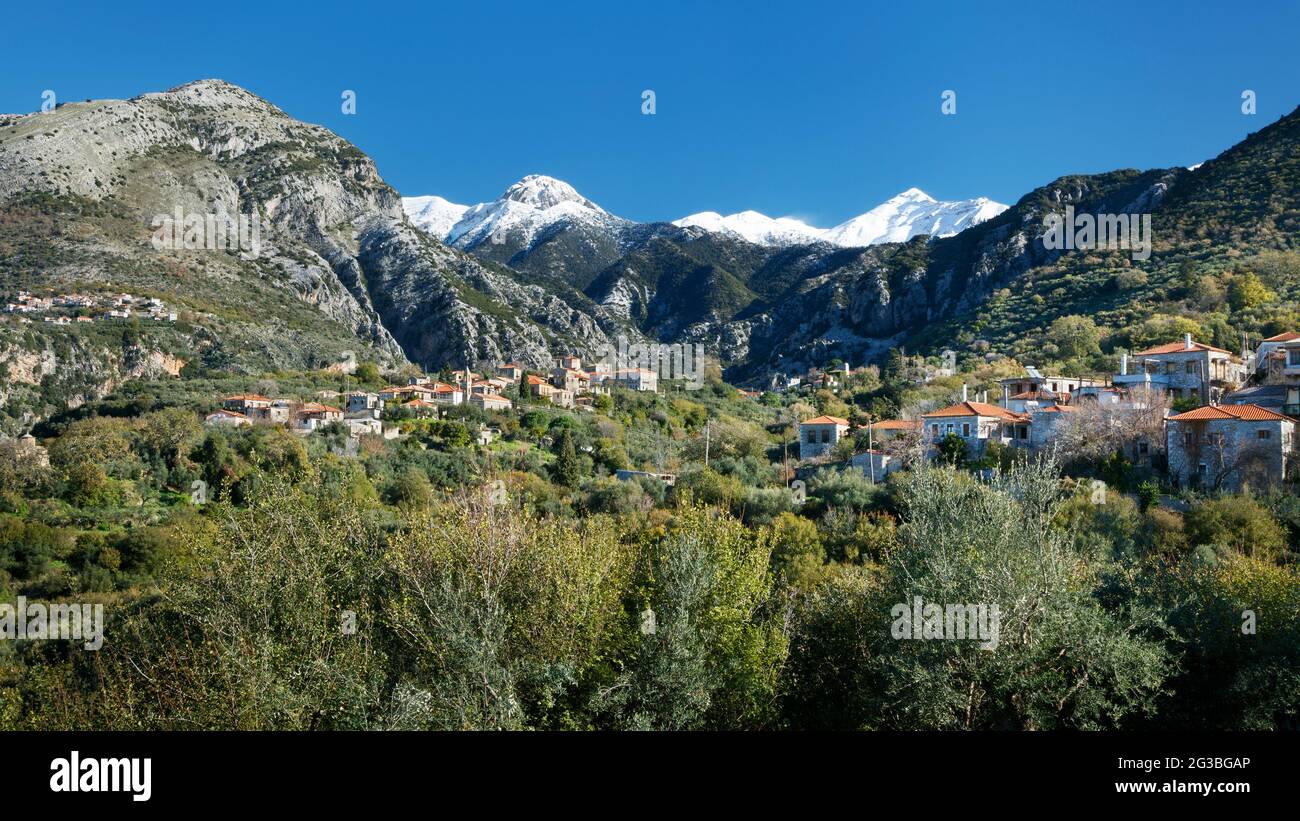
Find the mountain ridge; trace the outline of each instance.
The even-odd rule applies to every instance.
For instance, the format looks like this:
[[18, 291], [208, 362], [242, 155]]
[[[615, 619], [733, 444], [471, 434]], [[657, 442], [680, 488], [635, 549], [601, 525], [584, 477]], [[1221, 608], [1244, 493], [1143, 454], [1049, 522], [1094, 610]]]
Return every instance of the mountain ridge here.
[[[714, 211], [699, 212], [670, 222], [680, 228], [696, 227], [766, 246], [784, 246], [824, 242], [841, 247], [861, 247], [888, 242], [903, 242], [921, 234], [946, 237], [997, 215], [1009, 207], [985, 197], [939, 202], [918, 188], [910, 188], [863, 213], [825, 230], [790, 217], [771, 217], [751, 209], [726, 216]], [[524, 234], [515, 244], [529, 246], [537, 236], [563, 222], [583, 223], [616, 231], [631, 221], [612, 215], [579, 193], [570, 184], [549, 176], [531, 173], [512, 185], [498, 199], [467, 207], [434, 195], [403, 197], [403, 207], [411, 221], [440, 240], [470, 250], [482, 242], [505, 243], [512, 231]]]
[[[321, 126], [299, 122], [250, 92], [214, 79], [123, 100], [98, 100], [0, 119], [0, 291], [129, 292], [176, 306], [175, 325], [0, 323], [0, 401], [5, 413], [41, 415], [60, 402], [84, 401], [149, 368], [189, 374], [335, 368], [348, 361], [373, 361], [387, 369], [488, 366], [507, 359], [544, 369], [559, 352], [589, 355], [616, 338], [704, 344], [734, 381], [760, 385], [771, 376], [833, 361], [878, 362], [892, 345], [922, 352], [959, 345], [967, 356], [1039, 356], [1052, 345], [1031, 329], [1067, 314], [1096, 316], [1109, 346], [1126, 341], [1124, 327], [1162, 310], [1193, 281], [1260, 249], [1295, 250], [1300, 224], [1300, 108], [1197, 167], [1063, 176], [1024, 195], [1012, 206], [957, 233], [845, 248], [826, 243], [766, 245], [694, 226], [624, 221], [560, 182], [537, 175], [507, 189], [499, 214], [480, 209], [477, 221], [450, 246], [429, 234], [420, 223], [447, 219], [457, 204], [429, 197], [415, 215], [362, 151]], [[1043, 246], [1043, 218], [1068, 206], [1080, 213], [1151, 213], [1155, 225], [1153, 255], [1142, 263], [1114, 251], [1066, 254]], [[151, 220], [174, 211], [254, 215], [263, 222], [262, 253], [151, 248]], [[1229, 341], [1235, 331], [1219, 299], [1198, 307], [1209, 338]], [[926, 208], [932, 199], [915, 189], [893, 199]], [[1295, 283], [1275, 272], [1267, 284], [1289, 295]]]

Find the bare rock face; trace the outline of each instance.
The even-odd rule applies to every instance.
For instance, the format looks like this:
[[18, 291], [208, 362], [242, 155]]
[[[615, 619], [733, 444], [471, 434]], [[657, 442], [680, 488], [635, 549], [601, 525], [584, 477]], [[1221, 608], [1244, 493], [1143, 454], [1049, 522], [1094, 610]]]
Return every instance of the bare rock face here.
[[[253, 371], [275, 367], [323, 367], [340, 360], [349, 349], [388, 368], [413, 360], [424, 366], [492, 364], [507, 357], [542, 367], [559, 351], [596, 349], [608, 336], [579, 293], [560, 295], [539, 286], [522, 285], [503, 270], [445, 246], [409, 226], [396, 192], [383, 181], [370, 158], [327, 129], [297, 121], [250, 92], [219, 80], [205, 80], [131, 99], [65, 104], [51, 111], [0, 119], [0, 209], [23, 219], [55, 210], [43, 239], [52, 247], [67, 250], [57, 264], [19, 271], [15, 289], [90, 282], [128, 292], [160, 296], [178, 304], [203, 331], [190, 339], [195, 349], [157, 352], [177, 359], [201, 359], [213, 346], [223, 350], [223, 367]], [[259, 248], [157, 250], [151, 242], [161, 217], [178, 213], [257, 220]]]

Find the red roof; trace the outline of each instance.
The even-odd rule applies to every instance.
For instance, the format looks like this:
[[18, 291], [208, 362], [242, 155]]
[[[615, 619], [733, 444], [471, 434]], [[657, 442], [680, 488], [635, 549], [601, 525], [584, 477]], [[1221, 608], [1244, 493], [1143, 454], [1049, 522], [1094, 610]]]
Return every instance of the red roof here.
[[874, 430], [914, 430], [920, 428], [922, 424], [920, 420], [882, 420], [875, 423], [871, 426]]
[[1136, 356], [1169, 354], [1187, 351], [1209, 351], [1223, 353], [1230, 353], [1229, 351], [1216, 347], [1193, 341], [1191, 348], [1187, 348], [1184, 342], [1179, 341], [1158, 346], [1145, 350], [1137, 352]]
[[1239, 421], [1293, 421], [1289, 418], [1254, 404], [1243, 404], [1241, 405], [1210, 405], [1169, 417], [1173, 421], [1197, 421], [1226, 420], [1231, 419]]
[[1075, 406], [1068, 406], [1052, 405], [1038, 410], [1039, 413], [1072, 412], [1076, 412], [1080, 409]]
[[847, 420], [837, 417], [827, 415], [823, 415], [802, 422], [801, 425], [828, 425], [832, 424], [846, 427], [850, 424]]
[[1017, 414], [999, 406], [979, 402], [967, 401], [952, 405], [931, 413], [923, 414], [923, 418], [944, 417], [980, 416], [998, 418], [1010, 421], [1027, 421], [1027, 417]]
[[225, 401], [270, 401], [269, 398], [264, 396], [251, 394], [239, 394], [226, 397]]
[[1300, 332], [1284, 332], [1262, 340], [1264, 342], [1288, 342], [1300, 339]]

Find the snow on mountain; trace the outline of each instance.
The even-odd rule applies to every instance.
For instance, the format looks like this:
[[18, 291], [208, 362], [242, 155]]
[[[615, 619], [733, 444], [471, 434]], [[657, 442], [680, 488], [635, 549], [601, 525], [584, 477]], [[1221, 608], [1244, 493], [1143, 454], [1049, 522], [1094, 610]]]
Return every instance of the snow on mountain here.
[[711, 232], [736, 236], [753, 243], [772, 246], [780, 246], [814, 242], [820, 240], [825, 232], [792, 218], [784, 217], [775, 219], [755, 211], [748, 210], [727, 216], [711, 211], [694, 214], [674, 221], [673, 224], [681, 227], [696, 226]]
[[[694, 214], [672, 222], [681, 227], [693, 226], [768, 246], [783, 246], [821, 241], [844, 247], [858, 247], [882, 243], [906, 241], [917, 235], [950, 236], [1004, 212], [1008, 206], [984, 198], [956, 201], [938, 201], [913, 187], [857, 217], [829, 229], [821, 229], [789, 217], [773, 218], [752, 210], [724, 216], [712, 210]], [[542, 232], [561, 222], [613, 230], [633, 223], [608, 213], [563, 181], [543, 175], [529, 175], [509, 187], [498, 199], [466, 208], [435, 196], [403, 198], [403, 207], [414, 224], [446, 242], [468, 249], [485, 242], [497, 244], [513, 243], [528, 248]]]
[[1009, 207], [985, 198], [944, 202], [937, 201], [917, 188], [911, 188], [868, 211], [825, 232], [825, 241], [845, 247], [858, 247], [891, 242], [903, 242], [917, 235], [951, 236], [1001, 213]]
[[455, 224], [462, 219], [469, 206], [453, 203], [439, 196], [402, 197], [402, 206], [408, 218], [415, 226], [440, 239], [445, 238]]
[[[581, 195], [567, 183], [544, 175], [529, 175], [512, 185], [496, 200], [465, 208], [440, 236], [445, 242], [467, 249], [484, 242], [499, 244], [510, 242], [527, 248], [543, 231], [561, 222], [565, 222], [612, 228], [627, 223]], [[409, 215], [416, 202], [430, 198], [403, 198]], [[437, 211], [442, 220], [452, 213], [450, 208]], [[434, 228], [442, 228], [441, 223], [434, 221]]]
[[752, 210], [726, 216], [713, 212], [698, 213], [675, 221], [676, 226], [694, 225], [709, 231], [737, 236], [758, 244], [779, 246], [820, 241], [844, 247], [859, 247], [889, 242], [903, 242], [917, 235], [950, 236], [1002, 213], [1008, 206], [984, 198], [945, 202], [937, 201], [917, 188], [911, 188], [863, 214], [829, 229], [821, 229], [791, 218], [774, 219]]

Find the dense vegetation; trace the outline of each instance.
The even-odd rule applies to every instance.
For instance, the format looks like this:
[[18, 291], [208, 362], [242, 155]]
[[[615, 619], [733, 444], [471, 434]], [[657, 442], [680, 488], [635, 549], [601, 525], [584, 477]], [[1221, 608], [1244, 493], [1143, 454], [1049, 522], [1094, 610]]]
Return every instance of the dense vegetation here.
[[[547, 728], [1294, 728], [1300, 711], [1300, 498], [1289, 492], [1177, 500], [1138, 490], [1138, 475], [1120, 475], [1100, 505], [1086, 478], [1115, 469], [1105, 463], [997, 460], [913, 468], [877, 484], [833, 459], [800, 472], [808, 497], [788, 491], [783, 464], [793, 419], [824, 411], [856, 418], [950, 392], [960, 379], [993, 379], [996, 368], [917, 388], [892, 369], [865, 372], [844, 390], [747, 399], [713, 377], [702, 391], [603, 397], [596, 413], [572, 413], [536, 403], [504, 416], [458, 407], [441, 419], [405, 419], [402, 439], [365, 438], [353, 449], [340, 429], [300, 437], [276, 428], [205, 429], [197, 415], [225, 391], [244, 389], [304, 397], [340, 386], [338, 376], [286, 372], [252, 383], [218, 375], [128, 386], [120, 393], [54, 417], [39, 429], [49, 466], [0, 448], [0, 599], [94, 602], [106, 605], [105, 645], [95, 653], [64, 641], [0, 641], [0, 728]], [[918, 596], [929, 602], [997, 603], [1001, 640], [991, 653], [973, 641], [903, 641], [892, 637], [893, 608]], [[611, 478], [622, 466], [677, 472], [677, 485]], [[489, 447], [474, 444], [472, 432], [488, 421], [503, 432]], [[350, 384], [382, 378], [368, 366]]]

